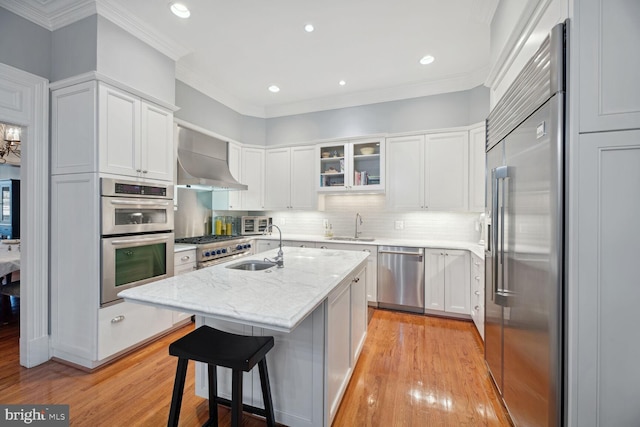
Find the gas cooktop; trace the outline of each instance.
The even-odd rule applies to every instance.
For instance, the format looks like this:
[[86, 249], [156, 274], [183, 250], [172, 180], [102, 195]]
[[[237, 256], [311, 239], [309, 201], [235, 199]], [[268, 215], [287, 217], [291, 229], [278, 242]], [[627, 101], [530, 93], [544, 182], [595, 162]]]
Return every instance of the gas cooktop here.
[[220, 242], [230, 240], [243, 238], [243, 236], [231, 235], [205, 235], [201, 236], [181, 238], [175, 239], [175, 243], [188, 244], [206, 244]]

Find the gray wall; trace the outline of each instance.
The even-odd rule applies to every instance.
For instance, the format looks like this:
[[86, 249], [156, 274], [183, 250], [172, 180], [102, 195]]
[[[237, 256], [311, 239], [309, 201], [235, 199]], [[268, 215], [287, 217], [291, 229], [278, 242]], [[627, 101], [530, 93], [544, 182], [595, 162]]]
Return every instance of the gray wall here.
[[186, 121], [239, 142], [248, 144], [265, 145], [265, 119], [242, 115], [197, 90], [181, 81], [175, 80], [176, 104], [180, 109], [174, 113], [175, 117]]
[[50, 80], [54, 82], [60, 80], [95, 70], [97, 69], [97, 54], [96, 50], [97, 42], [97, 15], [93, 15], [56, 30], [52, 34], [52, 56], [51, 75]]
[[489, 91], [484, 85], [470, 90], [375, 104], [267, 119], [266, 136], [267, 145], [273, 145], [306, 142], [321, 139], [340, 138], [379, 133], [399, 133], [470, 125], [484, 120], [488, 114], [489, 102]]
[[0, 62], [33, 74], [49, 79], [51, 67], [51, 32], [5, 9], [0, 6]]
[[173, 104], [175, 100], [175, 62], [163, 54], [103, 17], [97, 16], [97, 71], [120, 82], [124, 83], [161, 100]]

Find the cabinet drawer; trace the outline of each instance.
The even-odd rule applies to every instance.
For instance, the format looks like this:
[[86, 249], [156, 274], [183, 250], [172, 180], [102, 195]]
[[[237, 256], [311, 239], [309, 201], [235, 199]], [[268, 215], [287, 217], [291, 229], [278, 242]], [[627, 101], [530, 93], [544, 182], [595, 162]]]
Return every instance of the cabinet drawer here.
[[104, 359], [119, 352], [135, 345], [149, 338], [166, 330], [172, 326], [172, 311], [127, 302], [123, 302], [115, 305], [99, 309], [98, 338], [98, 360]]
[[180, 266], [184, 265], [193, 264], [195, 265], [196, 261], [196, 250], [194, 249], [192, 250], [182, 251], [174, 253], [174, 269]]

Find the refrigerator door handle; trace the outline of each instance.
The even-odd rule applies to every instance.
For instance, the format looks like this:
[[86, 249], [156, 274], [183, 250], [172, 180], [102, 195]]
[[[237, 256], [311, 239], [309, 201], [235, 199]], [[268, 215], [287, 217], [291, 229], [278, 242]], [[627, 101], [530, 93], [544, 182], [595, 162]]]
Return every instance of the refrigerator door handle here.
[[501, 298], [496, 298], [496, 295], [501, 296], [504, 294], [503, 284], [504, 276], [504, 204], [499, 203], [501, 194], [504, 201], [504, 190], [505, 180], [508, 176], [509, 171], [507, 166], [501, 166], [492, 170], [492, 228], [492, 233], [493, 247], [495, 251], [493, 259], [493, 272], [493, 296], [496, 303], [501, 305]]

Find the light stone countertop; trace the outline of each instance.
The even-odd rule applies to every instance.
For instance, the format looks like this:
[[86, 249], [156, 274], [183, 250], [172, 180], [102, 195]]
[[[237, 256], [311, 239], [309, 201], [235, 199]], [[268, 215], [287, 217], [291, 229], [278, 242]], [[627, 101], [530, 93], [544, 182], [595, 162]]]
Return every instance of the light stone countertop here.
[[[464, 242], [458, 241], [440, 241], [432, 240], [410, 239], [376, 238], [373, 242], [362, 241], [332, 240], [322, 236], [284, 233], [282, 237], [283, 240], [304, 241], [319, 243], [328, 243], [351, 244], [362, 245], [385, 246], [400, 246], [422, 248], [455, 249], [461, 249], [470, 251], [482, 259], [484, 259], [484, 246], [477, 243]], [[256, 239], [278, 240], [278, 232], [275, 232], [270, 235], [260, 235], [252, 236]]]
[[290, 332], [326, 298], [351, 272], [366, 265], [367, 252], [284, 247], [284, 269], [274, 267], [261, 271], [247, 271], [224, 268], [229, 265], [250, 260], [274, 259], [277, 249], [150, 283], [122, 291], [117, 295], [128, 301], [250, 325], [286, 332]]

